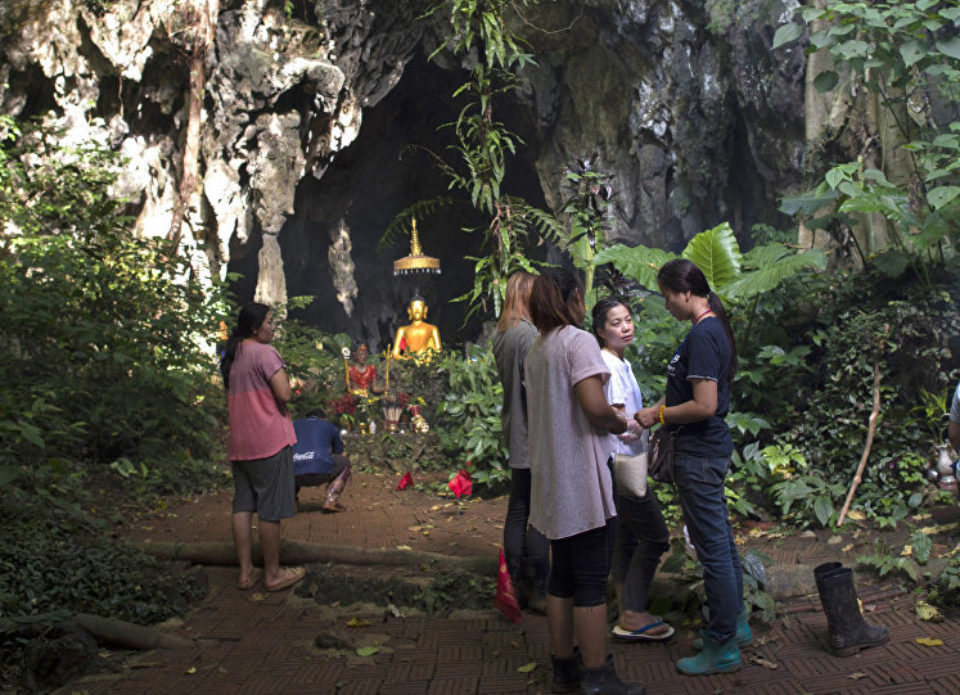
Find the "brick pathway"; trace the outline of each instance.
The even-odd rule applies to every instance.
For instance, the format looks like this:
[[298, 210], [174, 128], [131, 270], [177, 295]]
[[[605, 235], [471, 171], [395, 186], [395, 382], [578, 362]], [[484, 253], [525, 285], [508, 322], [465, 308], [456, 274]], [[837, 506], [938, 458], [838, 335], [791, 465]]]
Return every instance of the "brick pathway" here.
[[[418, 617], [396, 618], [368, 610], [366, 627], [348, 628], [346, 618], [293, 593], [265, 594], [237, 591], [235, 568], [208, 568], [211, 592], [174, 632], [197, 640], [195, 648], [179, 651], [157, 651], [128, 656], [118, 673], [88, 677], [57, 692], [98, 694], [263, 693], [412, 693], [549, 693], [549, 651], [546, 618], [526, 615], [520, 625], [511, 624], [494, 611], [455, 614], [447, 618]], [[915, 618], [912, 596], [889, 587], [863, 587], [860, 592], [870, 621], [891, 627], [890, 644], [844, 659], [829, 656], [820, 643], [827, 626], [816, 596], [781, 602], [782, 616], [770, 629], [757, 629], [754, 646], [744, 651], [744, 668], [736, 674], [698, 678], [681, 677], [673, 668], [674, 660], [690, 653], [691, 628], [681, 628], [672, 644], [610, 644], [620, 675], [646, 683], [648, 694], [740, 693], [744, 695], [862, 693], [871, 695], [960, 693], [960, 622], [950, 619], [935, 625]], [[503, 499], [468, 504], [458, 520], [455, 507], [417, 491], [392, 492], [393, 479], [358, 474], [353, 492], [344, 499], [351, 511], [330, 517], [311, 510], [317, 498], [304, 500], [306, 510], [285, 527], [285, 537], [303, 541], [387, 547], [405, 546], [437, 552], [490, 554], [502, 533]], [[145, 517], [126, 530], [132, 539], [229, 541], [229, 494], [219, 493]], [[825, 544], [791, 537], [765, 550], [780, 563], [809, 565], [841, 551]], [[366, 657], [318, 649], [314, 640], [320, 636], [340, 638], [355, 647], [378, 646], [379, 652]], [[915, 640], [920, 637], [940, 638], [942, 646], [923, 646]], [[518, 669], [535, 662], [538, 666], [527, 674]]]

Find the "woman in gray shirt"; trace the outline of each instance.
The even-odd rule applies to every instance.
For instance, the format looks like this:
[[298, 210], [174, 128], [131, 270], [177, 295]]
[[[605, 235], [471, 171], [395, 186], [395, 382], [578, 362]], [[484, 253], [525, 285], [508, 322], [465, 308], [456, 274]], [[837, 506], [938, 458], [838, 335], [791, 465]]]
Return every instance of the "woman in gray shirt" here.
[[545, 594], [546, 580], [549, 569], [549, 543], [541, 532], [529, 524], [531, 475], [528, 455], [526, 398], [523, 365], [530, 347], [539, 333], [529, 320], [528, 303], [535, 276], [522, 270], [512, 274], [508, 281], [504, 304], [493, 341], [493, 348], [500, 379], [503, 387], [502, 430], [509, 452], [509, 465], [511, 469], [511, 488], [504, 530], [504, 549], [507, 565], [520, 606], [541, 613], [546, 611]]

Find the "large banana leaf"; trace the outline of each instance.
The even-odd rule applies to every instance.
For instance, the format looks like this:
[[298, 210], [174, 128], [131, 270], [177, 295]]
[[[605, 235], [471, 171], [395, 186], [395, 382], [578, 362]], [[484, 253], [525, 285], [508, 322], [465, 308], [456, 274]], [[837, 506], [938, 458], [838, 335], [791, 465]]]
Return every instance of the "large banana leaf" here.
[[711, 288], [722, 294], [727, 294], [726, 286], [738, 279], [740, 273], [741, 255], [738, 244], [729, 223], [725, 222], [713, 228], [696, 235], [683, 251], [682, 256], [696, 264], [704, 274]]
[[625, 276], [633, 279], [648, 290], [657, 291], [658, 287], [656, 279], [660, 268], [667, 262], [678, 256], [668, 251], [642, 246], [628, 247], [621, 244], [617, 244], [604, 249], [594, 257], [593, 262], [596, 267], [609, 262], [620, 272]]
[[827, 207], [833, 205], [839, 196], [837, 192], [824, 184], [813, 190], [805, 192], [797, 196], [787, 197], [782, 198], [779, 211], [790, 216], [800, 214], [810, 216]]
[[810, 267], [822, 270], [826, 268], [827, 258], [820, 249], [812, 249], [799, 253], [781, 244], [775, 242], [756, 247], [742, 257], [743, 271], [736, 280], [722, 288], [725, 296], [730, 298], [746, 299], [775, 288], [787, 278], [796, 274], [806, 268]]

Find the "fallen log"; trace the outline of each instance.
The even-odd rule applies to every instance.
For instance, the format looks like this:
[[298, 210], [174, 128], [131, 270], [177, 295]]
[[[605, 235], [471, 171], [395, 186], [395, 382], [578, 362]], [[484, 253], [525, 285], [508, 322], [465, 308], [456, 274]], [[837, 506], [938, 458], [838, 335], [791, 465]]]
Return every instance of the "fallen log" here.
[[52, 628], [72, 624], [77, 625], [100, 642], [118, 647], [143, 650], [160, 648], [165, 649], [180, 649], [196, 646], [193, 641], [185, 638], [157, 631], [151, 628], [121, 620], [83, 613], [69, 613], [52, 613], [0, 619], [0, 634], [15, 635], [22, 637], [38, 637]]
[[[495, 576], [498, 570], [498, 558], [492, 555], [488, 558], [461, 557], [425, 551], [391, 549], [372, 549], [350, 546], [341, 546], [292, 541], [285, 541], [281, 548], [281, 559], [285, 564], [302, 565], [327, 562], [353, 565], [414, 566], [433, 563], [447, 569], [454, 568], [477, 574]], [[137, 548], [149, 554], [171, 560], [185, 561], [203, 565], [228, 566], [237, 566], [236, 551], [231, 543], [208, 542], [186, 543], [150, 542], [132, 544]], [[262, 564], [262, 555], [258, 544], [253, 545], [254, 564]]]

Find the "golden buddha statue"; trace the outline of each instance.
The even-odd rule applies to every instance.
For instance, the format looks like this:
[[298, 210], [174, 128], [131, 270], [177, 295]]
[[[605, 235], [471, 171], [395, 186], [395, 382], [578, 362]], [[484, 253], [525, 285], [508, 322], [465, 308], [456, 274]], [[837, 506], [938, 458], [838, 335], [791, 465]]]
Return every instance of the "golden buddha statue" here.
[[441, 351], [441, 343], [437, 327], [424, 321], [428, 308], [422, 297], [415, 295], [408, 306], [408, 315], [411, 323], [398, 329], [395, 338], [392, 354], [393, 358], [403, 358], [422, 354], [428, 351]]

